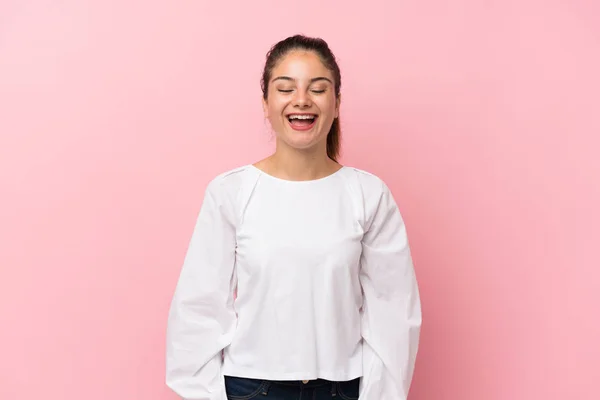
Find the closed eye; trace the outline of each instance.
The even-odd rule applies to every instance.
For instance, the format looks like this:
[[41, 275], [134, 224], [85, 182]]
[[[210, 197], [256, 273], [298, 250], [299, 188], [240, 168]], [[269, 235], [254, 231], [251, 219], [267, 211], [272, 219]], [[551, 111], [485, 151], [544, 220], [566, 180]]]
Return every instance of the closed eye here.
[[[279, 92], [284, 93], [289, 93], [293, 92], [293, 89], [278, 89]], [[323, 90], [312, 89], [311, 92], [317, 94], [321, 94], [325, 92], [324, 88]]]

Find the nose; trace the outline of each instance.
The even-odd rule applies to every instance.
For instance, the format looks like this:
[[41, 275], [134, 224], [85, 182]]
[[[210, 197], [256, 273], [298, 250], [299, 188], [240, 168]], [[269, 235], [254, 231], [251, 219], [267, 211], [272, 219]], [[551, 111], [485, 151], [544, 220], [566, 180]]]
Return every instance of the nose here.
[[310, 107], [311, 105], [311, 101], [310, 96], [306, 95], [308, 94], [301, 90], [297, 90], [293, 102], [294, 106], [301, 107], [301, 108]]

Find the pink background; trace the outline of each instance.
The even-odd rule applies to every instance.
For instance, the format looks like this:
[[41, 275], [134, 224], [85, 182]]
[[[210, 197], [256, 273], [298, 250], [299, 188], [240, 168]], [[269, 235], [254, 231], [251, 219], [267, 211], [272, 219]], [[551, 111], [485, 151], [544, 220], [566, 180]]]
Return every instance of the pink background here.
[[0, 9], [0, 400], [175, 400], [164, 384], [164, 342], [167, 310], [206, 183], [217, 173], [267, 156], [273, 147], [261, 113], [259, 78], [264, 56], [271, 43], [298, 32], [325, 37], [337, 55], [342, 69], [344, 156], [341, 162], [377, 173], [391, 186], [407, 222], [423, 298], [424, 326], [411, 400], [511, 400], [598, 399], [600, 375], [600, 257], [598, 253], [600, 217], [600, 6], [595, 0], [515, 0], [288, 2], [149, 1], [1, 0]]

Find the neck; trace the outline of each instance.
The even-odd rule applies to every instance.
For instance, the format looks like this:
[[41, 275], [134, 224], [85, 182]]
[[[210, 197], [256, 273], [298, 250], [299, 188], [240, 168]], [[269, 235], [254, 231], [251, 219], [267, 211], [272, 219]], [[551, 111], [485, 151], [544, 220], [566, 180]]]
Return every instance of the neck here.
[[285, 179], [294, 180], [311, 180], [323, 178], [337, 171], [341, 166], [336, 162], [327, 157], [326, 146], [317, 146], [313, 149], [300, 150], [289, 147], [282, 143], [277, 143], [277, 148], [274, 154], [268, 158], [266, 167], [272, 175]]

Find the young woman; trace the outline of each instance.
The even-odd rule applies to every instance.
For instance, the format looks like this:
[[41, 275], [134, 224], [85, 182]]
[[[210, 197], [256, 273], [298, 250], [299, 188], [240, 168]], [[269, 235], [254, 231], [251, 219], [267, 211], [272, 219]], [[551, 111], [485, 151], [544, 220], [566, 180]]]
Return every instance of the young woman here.
[[277, 43], [267, 55], [262, 82], [264, 112], [276, 135], [276, 152], [264, 160], [223, 173], [209, 182], [169, 312], [167, 339], [167, 385], [185, 400], [225, 400], [258, 399], [273, 400], [324, 399], [406, 400], [412, 378], [421, 327], [421, 306], [405, 226], [390, 190], [381, 179], [364, 171], [337, 163], [341, 134], [339, 121], [341, 74], [334, 56], [324, 40], [296, 35]]

